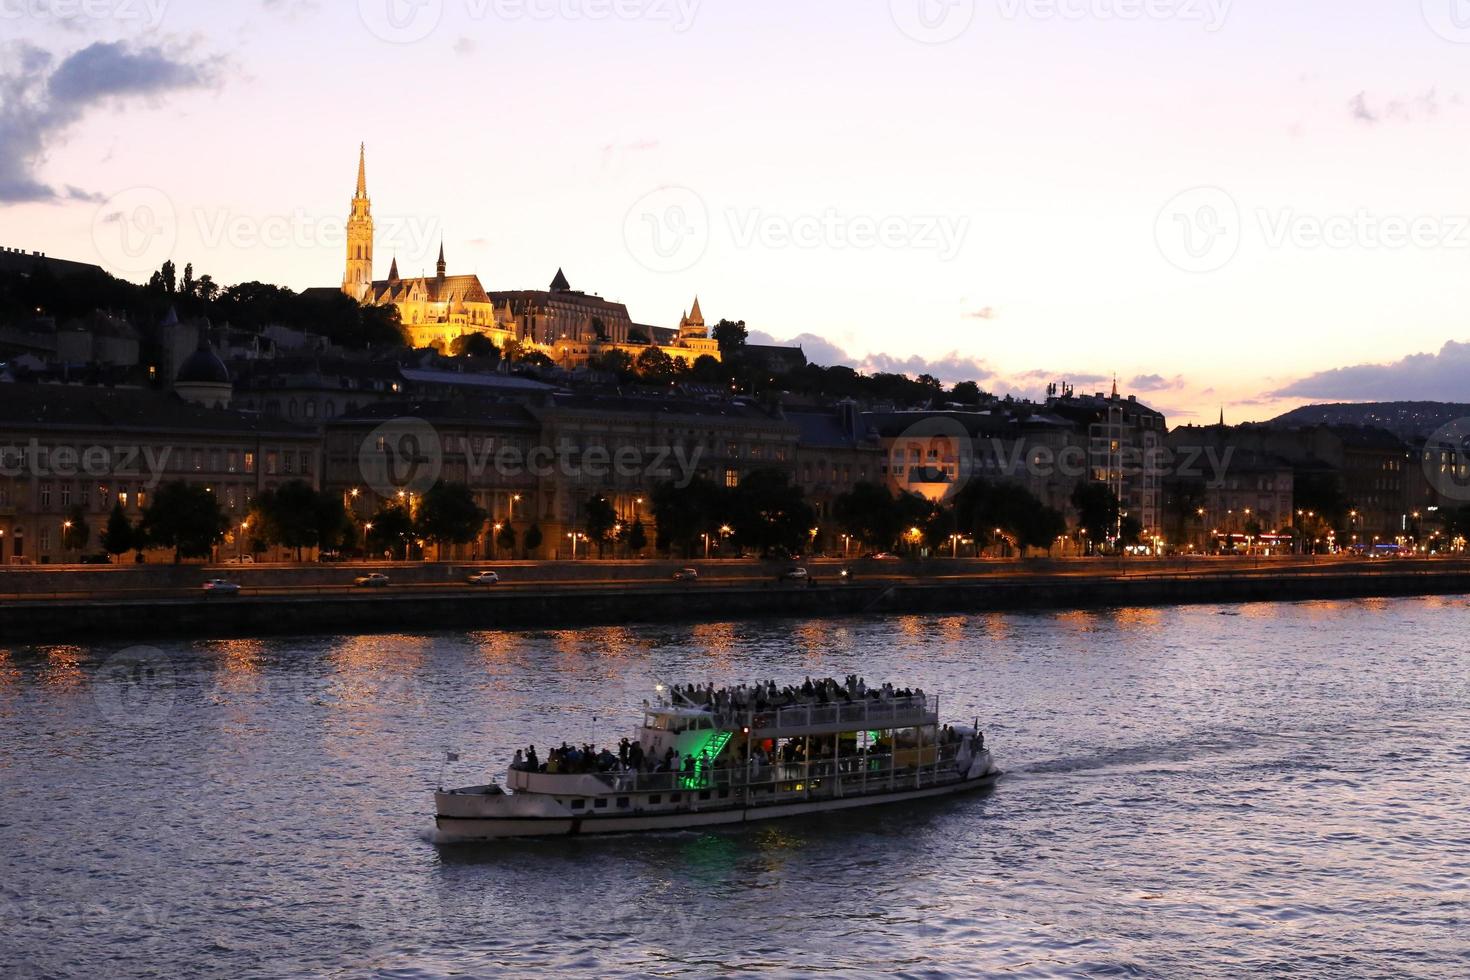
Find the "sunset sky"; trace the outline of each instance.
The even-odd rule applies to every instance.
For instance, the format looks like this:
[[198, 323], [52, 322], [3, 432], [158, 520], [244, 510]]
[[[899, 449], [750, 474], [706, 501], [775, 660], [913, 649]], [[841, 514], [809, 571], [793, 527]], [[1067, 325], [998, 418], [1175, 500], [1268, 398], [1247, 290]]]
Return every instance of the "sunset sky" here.
[[1101, 391], [1112, 377], [1177, 422], [1263, 419], [1307, 401], [1419, 398], [1470, 401], [1470, 164], [1470, 10], [1462, 0], [1146, 0], [427, 0], [168, 2], [161, 0], [0, 0], [0, 157], [0, 244], [96, 263], [135, 280], [169, 256], [227, 284], [255, 278], [300, 288], [341, 283], [345, 221], [361, 142], [366, 142], [380, 277], [395, 254], [405, 275], [431, 270], [442, 234], [451, 272], [477, 272], [489, 289], [543, 288], [561, 266], [574, 287], [627, 302], [636, 321], [672, 326], [697, 293], [708, 319], [744, 319], [758, 336], [802, 343], [814, 360], [978, 379], [987, 389], [1039, 398], [1051, 379]]

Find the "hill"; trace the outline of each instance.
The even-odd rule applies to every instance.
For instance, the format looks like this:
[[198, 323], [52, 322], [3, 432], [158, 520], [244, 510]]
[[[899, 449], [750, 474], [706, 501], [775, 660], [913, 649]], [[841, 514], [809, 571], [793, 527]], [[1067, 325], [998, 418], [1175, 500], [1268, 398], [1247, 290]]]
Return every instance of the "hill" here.
[[1343, 403], [1305, 406], [1282, 415], [1267, 424], [1274, 426], [1306, 426], [1324, 424], [1339, 425], [1373, 426], [1389, 430], [1406, 439], [1427, 436], [1449, 423], [1470, 418], [1470, 404], [1420, 401], [1405, 402]]

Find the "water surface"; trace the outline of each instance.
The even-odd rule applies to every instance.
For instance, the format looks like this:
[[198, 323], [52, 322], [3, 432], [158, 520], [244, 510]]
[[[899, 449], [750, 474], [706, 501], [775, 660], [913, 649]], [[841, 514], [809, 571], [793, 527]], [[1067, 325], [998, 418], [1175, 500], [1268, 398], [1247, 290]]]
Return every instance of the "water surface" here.
[[[1470, 606], [1463, 597], [1096, 612], [745, 623], [505, 634], [379, 636], [185, 643], [150, 648], [48, 647], [0, 651], [0, 976], [21, 976], [862, 976], [1470, 976]], [[790, 679], [852, 673], [940, 692], [947, 721], [980, 717], [1006, 776], [992, 795], [723, 831], [438, 849], [431, 840], [433, 786], [477, 782], [502, 769], [517, 746], [622, 737], [656, 681]]]

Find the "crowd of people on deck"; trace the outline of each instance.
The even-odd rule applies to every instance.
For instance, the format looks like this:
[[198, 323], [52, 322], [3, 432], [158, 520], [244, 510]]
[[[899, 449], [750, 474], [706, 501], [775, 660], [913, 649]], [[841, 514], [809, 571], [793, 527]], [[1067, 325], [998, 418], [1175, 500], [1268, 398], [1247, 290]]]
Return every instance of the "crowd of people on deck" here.
[[[920, 708], [927, 707], [927, 697], [921, 688], [895, 688], [892, 684], [870, 687], [861, 676], [849, 675], [843, 680], [806, 678], [802, 684], [781, 686], [769, 681], [718, 688], [713, 685], [675, 685], [670, 691], [672, 705], [707, 710], [719, 720], [752, 711], [760, 713], [788, 707], [856, 704], [860, 703], [903, 704]], [[616, 751], [588, 744], [574, 745], [564, 742], [541, 757], [534, 745], [515, 753], [512, 770], [552, 774], [667, 773], [689, 776], [709, 774], [715, 761], [707, 750], [683, 755], [672, 747], [656, 757], [647, 752], [639, 741], [623, 738]], [[844, 751], [838, 736], [829, 735], [804, 741], [792, 739], [779, 743], [770, 740], [752, 745], [748, 753], [745, 744], [733, 745], [723, 767], [759, 770], [769, 766], [798, 766], [810, 761], [825, 763]], [[862, 751], [851, 745], [852, 754], [842, 757], [854, 760], [891, 753], [893, 746], [887, 738], [880, 738]], [[938, 733], [940, 756], [952, 755], [963, 737], [947, 724]]]
[[853, 704], [862, 702], [883, 703], [906, 701], [921, 707], [928, 702], [922, 689], [896, 688], [890, 683], [870, 688], [863, 677], [848, 674], [842, 682], [830, 678], [815, 680], [807, 676], [801, 685], [777, 686], [772, 680], [716, 689], [713, 684], [672, 686], [671, 693], [672, 704], [709, 709], [719, 717], [749, 711], [763, 712], [787, 707]]

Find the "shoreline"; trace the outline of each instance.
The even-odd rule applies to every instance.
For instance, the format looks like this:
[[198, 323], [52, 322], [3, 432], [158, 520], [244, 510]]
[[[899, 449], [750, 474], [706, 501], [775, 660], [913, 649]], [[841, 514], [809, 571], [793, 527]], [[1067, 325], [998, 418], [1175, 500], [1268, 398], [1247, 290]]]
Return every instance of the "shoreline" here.
[[117, 598], [10, 600], [0, 606], [0, 643], [128, 641], [185, 637], [206, 639], [309, 634], [516, 630], [771, 618], [822, 618], [873, 615], [944, 614], [1374, 598], [1470, 594], [1470, 567], [1441, 569], [1327, 570], [1319, 568], [1214, 572], [1207, 574], [1126, 574], [1122, 575], [1000, 574], [954, 581], [862, 581], [851, 584], [778, 585], [774, 583], [684, 587], [668, 584], [639, 587], [548, 587], [537, 589], [461, 589], [225, 597]]

